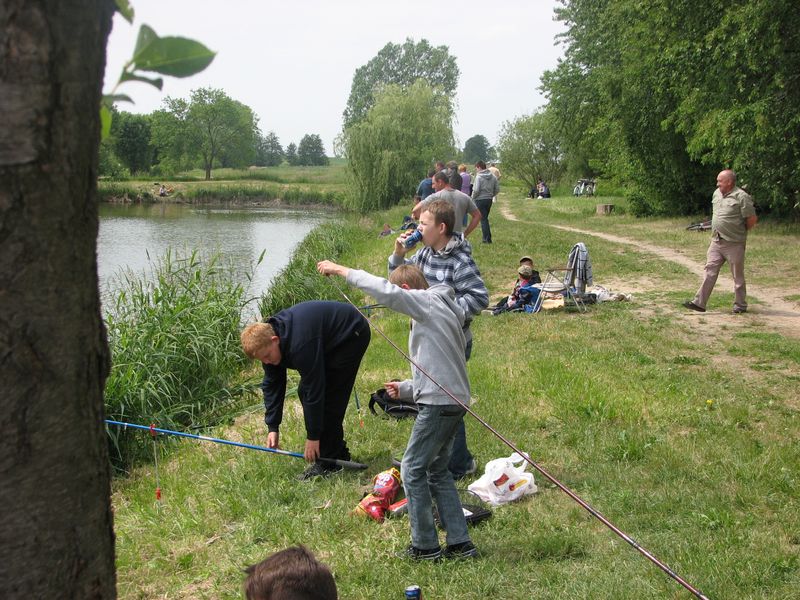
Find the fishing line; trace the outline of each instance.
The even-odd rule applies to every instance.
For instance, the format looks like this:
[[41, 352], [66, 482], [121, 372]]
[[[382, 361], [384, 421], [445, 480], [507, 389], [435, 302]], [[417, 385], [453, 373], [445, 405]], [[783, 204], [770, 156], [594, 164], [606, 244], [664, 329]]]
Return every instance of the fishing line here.
[[569, 488], [562, 483], [524, 453], [513, 443], [496, 430], [470, 408], [440, 384], [422, 367], [409, 356], [388, 337], [380, 328], [369, 319], [338, 285], [334, 285], [343, 297], [364, 317], [372, 328], [392, 346], [395, 350], [424, 375], [445, 394], [454, 401], [494, 435], [523, 458], [530, 465], [583, 508], [655, 565], [661, 570], [700, 600], [709, 600], [708, 598], [632, 538], [616, 526]]

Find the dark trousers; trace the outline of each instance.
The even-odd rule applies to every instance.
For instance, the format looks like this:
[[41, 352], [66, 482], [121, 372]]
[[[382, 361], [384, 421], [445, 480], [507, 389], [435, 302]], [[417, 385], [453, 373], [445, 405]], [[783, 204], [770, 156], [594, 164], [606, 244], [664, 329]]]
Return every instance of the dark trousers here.
[[482, 241], [486, 243], [491, 243], [492, 241], [491, 230], [488, 218], [492, 205], [493, 201], [492, 197], [487, 199], [479, 199], [474, 201], [482, 216], [480, 223], [482, 232]]
[[364, 327], [345, 344], [337, 349], [336, 356], [327, 362], [325, 373], [326, 385], [326, 393], [324, 411], [323, 429], [320, 439], [320, 455], [325, 458], [332, 458], [350, 460], [351, 456], [344, 439], [343, 422], [346, 410], [355, 382], [362, 358], [366, 351], [370, 340], [370, 330], [369, 325], [365, 323]]

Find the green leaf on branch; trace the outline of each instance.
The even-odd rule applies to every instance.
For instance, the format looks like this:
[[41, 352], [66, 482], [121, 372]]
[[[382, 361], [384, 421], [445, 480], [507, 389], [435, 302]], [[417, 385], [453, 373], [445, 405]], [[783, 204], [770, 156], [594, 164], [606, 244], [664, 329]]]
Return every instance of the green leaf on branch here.
[[112, 94], [110, 95], [104, 95], [102, 99], [104, 104], [110, 106], [117, 102], [128, 102], [133, 104], [134, 102], [128, 95], [124, 94]]
[[204, 45], [194, 40], [180, 37], [159, 37], [151, 27], [142, 24], [134, 53], [131, 62], [135, 70], [150, 71], [177, 77], [187, 77], [195, 74], [203, 70], [213, 61], [215, 54]]
[[134, 16], [134, 11], [128, 0], [115, 0], [117, 10], [128, 22], [132, 24]]
[[119, 82], [120, 83], [127, 81], [137, 81], [145, 83], [152, 85], [158, 89], [161, 90], [163, 86], [163, 79], [159, 77], [160, 78], [150, 78], [139, 75], [128, 71], [124, 71], [121, 76]]

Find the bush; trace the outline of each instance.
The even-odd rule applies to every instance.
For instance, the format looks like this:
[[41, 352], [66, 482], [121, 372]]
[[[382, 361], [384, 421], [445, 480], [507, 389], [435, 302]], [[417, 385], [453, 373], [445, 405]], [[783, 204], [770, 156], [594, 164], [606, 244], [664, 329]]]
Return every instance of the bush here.
[[[150, 280], [127, 271], [119, 276], [120, 289], [116, 292], [106, 318], [113, 365], [105, 389], [106, 414], [110, 419], [147, 425], [154, 422], [161, 428], [182, 429], [208, 425], [210, 418], [236, 401], [244, 390], [244, 386], [235, 383], [247, 362], [239, 343], [240, 316], [244, 302], [244, 287], [236, 282], [231, 268], [220, 267], [218, 255], [202, 260], [195, 251], [184, 258], [169, 252], [153, 266]], [[151, 456], [148, 436], [140, 431], [110, 428], [110, 453], [114, 467], [122, 471], [138, 459]]]
[[656, 212], [656, 210], [641, 191], [636, 191], [628, 195], [628, 201], [631, 213], [637, 217], [644, 217], [653, 216]]

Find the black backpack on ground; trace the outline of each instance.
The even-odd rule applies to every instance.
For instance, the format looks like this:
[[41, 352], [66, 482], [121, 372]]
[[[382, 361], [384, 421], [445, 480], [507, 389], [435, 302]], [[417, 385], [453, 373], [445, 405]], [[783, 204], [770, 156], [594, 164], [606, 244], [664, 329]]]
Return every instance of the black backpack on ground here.
[[374, 408], [376, 403], [383, 411], [387, 415], [399, 419], [407, 417], [416, 417], [418, 413], [418, 408], [415, 402], [411, 399], [394, 399], [390, 397], [385, 388], [381, 388], [371, 395], [369, 403], [369, 410], [376, 415], [378, 414]]

